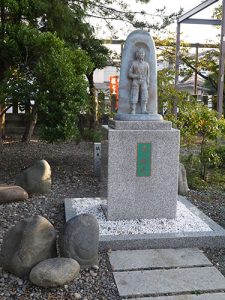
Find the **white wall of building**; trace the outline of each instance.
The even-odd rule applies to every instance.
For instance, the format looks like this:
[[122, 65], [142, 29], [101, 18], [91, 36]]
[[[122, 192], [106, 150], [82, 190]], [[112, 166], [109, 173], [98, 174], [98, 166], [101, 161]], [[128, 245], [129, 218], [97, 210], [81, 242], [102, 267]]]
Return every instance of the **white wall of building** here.
[[99, 70], [100, 69], [96, 69], [94, 73], [94, 82], [97, 83], [109, 82], [110, 80], [110, 76], [115, 76], [115, 75], [119, 76], [119, 72], [118, 68], [112, 66], [108, 66], [103, 69]]

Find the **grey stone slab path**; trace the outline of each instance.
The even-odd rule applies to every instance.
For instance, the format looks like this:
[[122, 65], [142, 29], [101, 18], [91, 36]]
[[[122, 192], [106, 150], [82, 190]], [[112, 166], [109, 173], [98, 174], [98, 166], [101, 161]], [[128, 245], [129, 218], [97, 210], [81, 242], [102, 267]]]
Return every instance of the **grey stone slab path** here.
[[174, 293], [202, 292], [215, 291], [225, 289], [225, 279], [221, 273], [217, 269], [213, 267], [197, 267], [195, 268], [174, 269], [166, 270], [152, 270], [124, 272], [115, 272], [114, 276], [120, 296], [135, 296]]
[[109, 254], [109, 259], [114, 271], [138, 269], [159, 268], [185, 267], [202, 266], [211, 266], [212, 264], [205, 255], [196, 248], [189, 248], [187, 249], [154, 249], [138, 250], [134, 251], [132, 250], [114, 251]]
[[[153, 299], [157, 300], [225, 300], [225, 278], [211, 263], [199, 249], [156, 249], [146, 250], [112, 251], [109, 255], [109, 259], [113, 269], [113, 274], [119, 293], [122, 299], [128, 297], [133, 300], [149, 300]], [[202, 295], [196, 295], [200, 293]]]
[[187, 295], [169, 296], [155, 297], [133, 298], [128, 299], [130, 300], [225, 300], [225, 294], [223, 293], [209, 293], [211, 294], [206, 293], [208, 294], [197, 295], [185, 294]]

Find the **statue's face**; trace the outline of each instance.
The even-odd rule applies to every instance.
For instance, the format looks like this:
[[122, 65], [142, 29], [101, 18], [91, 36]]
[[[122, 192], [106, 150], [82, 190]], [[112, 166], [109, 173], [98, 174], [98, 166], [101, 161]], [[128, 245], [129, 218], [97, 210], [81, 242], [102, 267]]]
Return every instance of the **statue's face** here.
[[143, 60], [145, 56], [145, 51], [142, 49], [140, 49], [136, 52], [136, 56], [138, 60], [139, 59]]

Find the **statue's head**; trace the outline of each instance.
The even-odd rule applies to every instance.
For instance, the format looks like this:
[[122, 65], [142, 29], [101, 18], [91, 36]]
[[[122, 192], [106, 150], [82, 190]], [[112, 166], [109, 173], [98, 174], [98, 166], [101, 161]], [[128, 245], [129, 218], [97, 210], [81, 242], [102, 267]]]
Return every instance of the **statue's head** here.
[[136, 52], [135, 55], [136, 53], [136, 58], [138, 59], [142, 59], [143, 60], [145, 56], [145, 50], [143, 48], [139, 48]]

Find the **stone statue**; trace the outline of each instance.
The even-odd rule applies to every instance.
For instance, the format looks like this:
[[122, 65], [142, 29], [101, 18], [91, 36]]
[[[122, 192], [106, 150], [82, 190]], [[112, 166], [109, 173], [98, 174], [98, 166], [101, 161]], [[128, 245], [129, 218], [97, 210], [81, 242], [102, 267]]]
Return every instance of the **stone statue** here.
[[150, 33], [141, 30], [137, 30], [130, 33], [126, 40], [123, 50], [122, 55], [120, 71], [119, 92], [118, 111], [114, 118], [115, 120], [128, 121], [151, 121], [163, 120], [162, 116], [158, 114], [157, 85], [157, 66], [155, 45]]
[[144, 114], [148, 114], [146, 107], [148, 100], [149, 72], [149, 65], [145, 60], [144, 62], [145, 55], [145, 51], [143, 48], [139, 48], [136, 52], [135, 54], [137, 59], [133, 61], [129, 70], [128, 75], [129, 78], [132, 79], [131, 90], [130, 100], [131, 104], [131, 114], [136, 114], [136, 106], [139, 100], [141, 104], [141, 113]]

